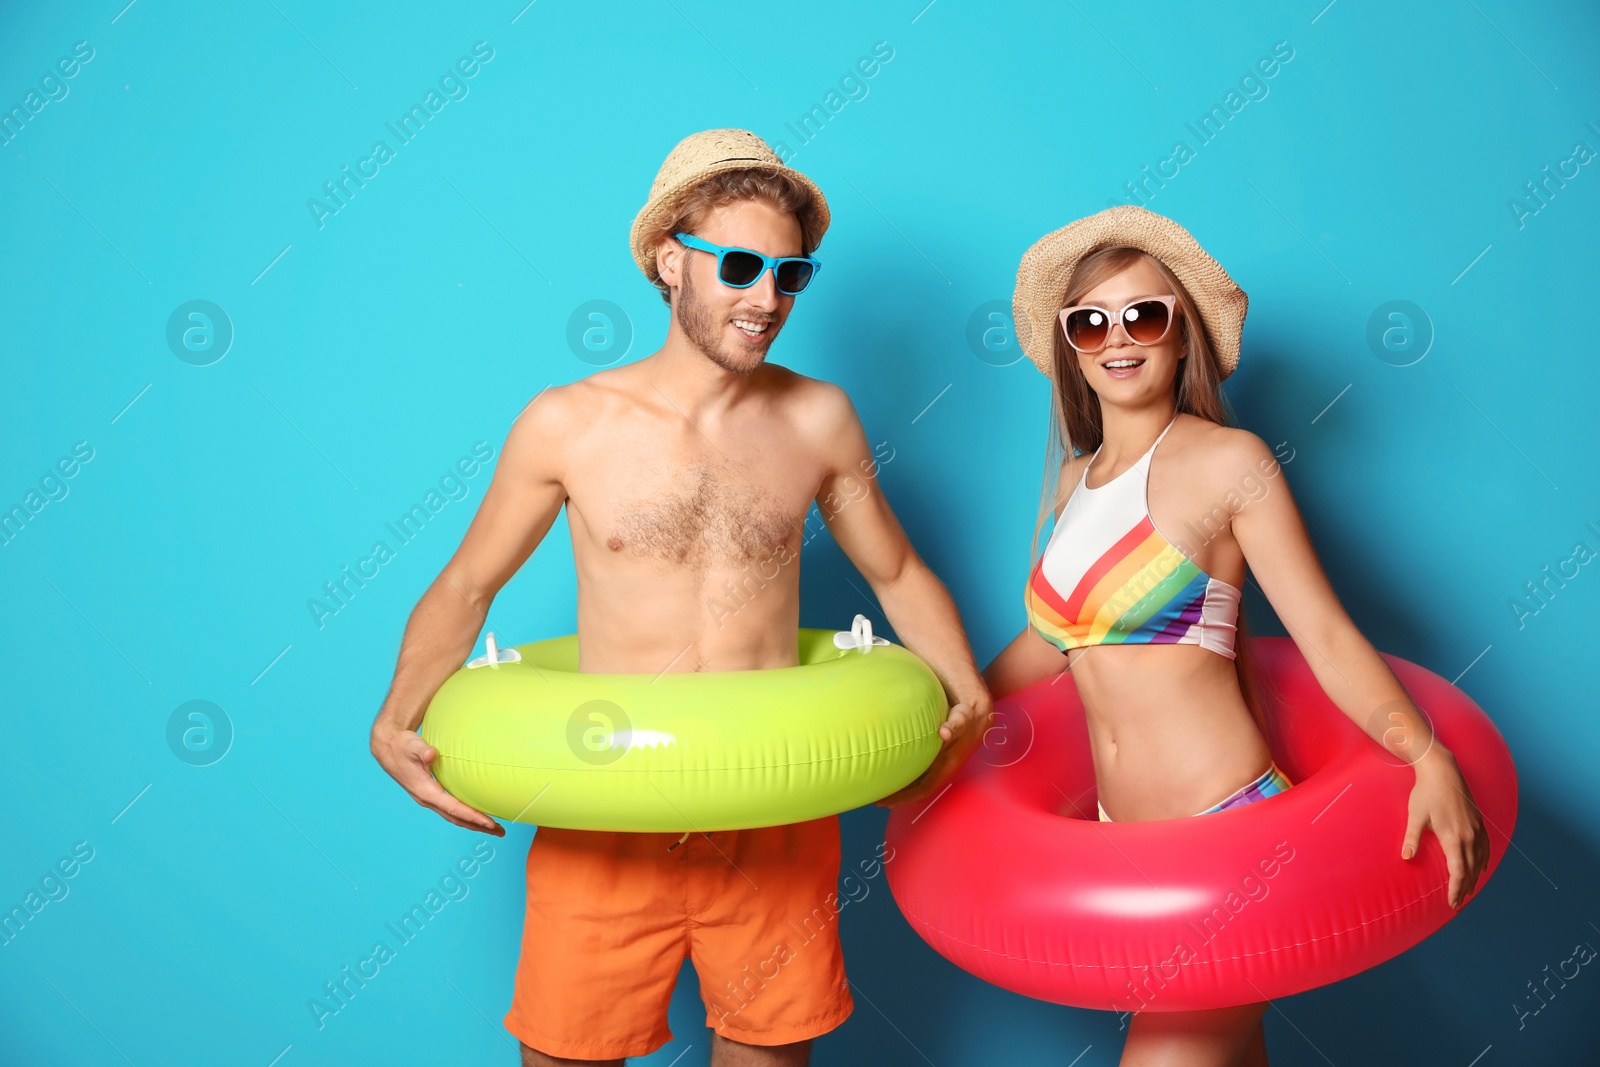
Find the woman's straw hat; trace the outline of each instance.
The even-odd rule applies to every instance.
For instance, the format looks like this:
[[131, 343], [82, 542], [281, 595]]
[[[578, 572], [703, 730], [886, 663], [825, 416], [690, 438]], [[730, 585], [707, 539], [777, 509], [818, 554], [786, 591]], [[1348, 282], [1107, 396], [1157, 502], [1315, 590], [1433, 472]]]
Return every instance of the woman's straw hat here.
[[1064, 306], [1067, 286], [1078, 263], [1091, 252], [1107, 247], [1126, 246], [1140, 249], [1159, 259], [1185, 286], [1197, 307], [1207, 336], [1219, 362], [1223, 379], [1238, 365], [1242, 330], [1249, 298], [1215, 259], [1205, 252], [1189, 232], [1172, 220], [1136, 205], [1118, 205], [1073, 222], [1041, 238], [1022, 256], [1012, 303], [1016, 333], [1023, 350], [1043, 374], [1052, 375], [1052, 344], [1058, 313]]
[[[677, 215], [681, 199], [696, 185], [719, 172], [753, 168], [787, 175], [809, 190], [812, 202], [802, 211], [805, 232], [819, 243], [830, 222], [830, 212], [821, 190], [808, 177], [785, 165], [767, 143], [750, 131], [739, 129], [715, 129], [692, 134], [678, 143], [668, 155], [653, 182], [647, 201], [632, 224], [630, 242], [634, 260], [654, 285], [662, 285], [656, 267], [656, 249], [646, 238]], [[804, 252], [815, 251], [815, 244]]]

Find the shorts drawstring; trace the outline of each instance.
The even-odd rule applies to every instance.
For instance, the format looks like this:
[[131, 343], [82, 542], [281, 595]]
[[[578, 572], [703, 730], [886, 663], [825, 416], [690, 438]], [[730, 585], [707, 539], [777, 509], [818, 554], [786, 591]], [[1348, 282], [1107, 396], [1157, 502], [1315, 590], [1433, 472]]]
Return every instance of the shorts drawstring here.
[[685, 831], [683, 835], [675, 842], [667, 846], [667, 850], [671, 851], [683, 843], [689, 835], [691, 831]]

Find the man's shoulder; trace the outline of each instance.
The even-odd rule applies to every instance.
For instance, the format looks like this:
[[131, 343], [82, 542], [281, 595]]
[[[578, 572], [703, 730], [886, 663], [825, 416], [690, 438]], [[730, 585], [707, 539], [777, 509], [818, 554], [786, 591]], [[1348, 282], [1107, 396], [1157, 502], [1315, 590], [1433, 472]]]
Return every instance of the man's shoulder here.
[[551, 429], [567, 430], [592, 423], [610, 407], [626, 402], [634, 387], [627, 376], [619, 374], [625, 368], [609, 368], [568, 383], [548, 385], [534, 396], [518, 415], [518, 421], [531, 415], [536, 423]]
[[563, 454], [587, 432], [601, 424], [606, 407], [613, 402], [606, 397], [606, 390], [595, 388], [590, 377], [569, 383], [548, 385], [533, 396], [514, 417], [506, 438], [505, 452], [529, 460], [552, 460]]
[[784, 409], [809, 425], [835, 426], [839, 421], [855, 417], [854, 406], [847, 392], [836, 383], [806, 375], [784, 366], [770, 363], [762, 366], [767, 391]]

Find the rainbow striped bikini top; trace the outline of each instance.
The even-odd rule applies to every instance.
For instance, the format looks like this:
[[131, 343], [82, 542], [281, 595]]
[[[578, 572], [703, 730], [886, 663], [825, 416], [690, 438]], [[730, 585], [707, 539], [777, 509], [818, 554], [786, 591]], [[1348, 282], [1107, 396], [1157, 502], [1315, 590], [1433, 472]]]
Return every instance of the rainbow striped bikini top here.
[[1173, 423], [1169, 423], [1153, 445], [1128, 469], [1097, 489], [1086, 486], [1088, 465], [1067, 502], [1025, 590], [1025, 604], [1032, 628], [1064, 653], [1073, 648], [1104, 644], [1197, 644], [1232, 660], [1240, 589], [1206, 574], [1155, 528], [1148, 509], [1147, 486], [1151, 457]]

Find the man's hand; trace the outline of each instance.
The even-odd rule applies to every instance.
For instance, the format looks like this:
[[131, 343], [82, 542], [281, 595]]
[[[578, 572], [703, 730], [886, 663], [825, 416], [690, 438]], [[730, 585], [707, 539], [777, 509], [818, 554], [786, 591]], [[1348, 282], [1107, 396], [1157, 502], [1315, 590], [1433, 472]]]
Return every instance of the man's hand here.
[[939, 728], [942, 746], [929, 768], [914, 781], [896, 792], [876, 802], [879, 806], [890, 807], [916, 802], [936, 795], [957, 772], [970, 754], [982, 740], [993, 722], [993, 702], [986, 690], [979, 695], [960, 702], [950, 707], [948, 719]]
[[417, 732], [385, 721], [381, 718], [373, 726], [370, 742], [371, 751], [384, 770], [400, 784], [419, 805], [429, 808], [456, 825], [501, 837], [505, 834], [504, 828], [493, 819], [447, 793], [431, 773], [430, 765], [437, 756], [437, 749], [424, 741]]

